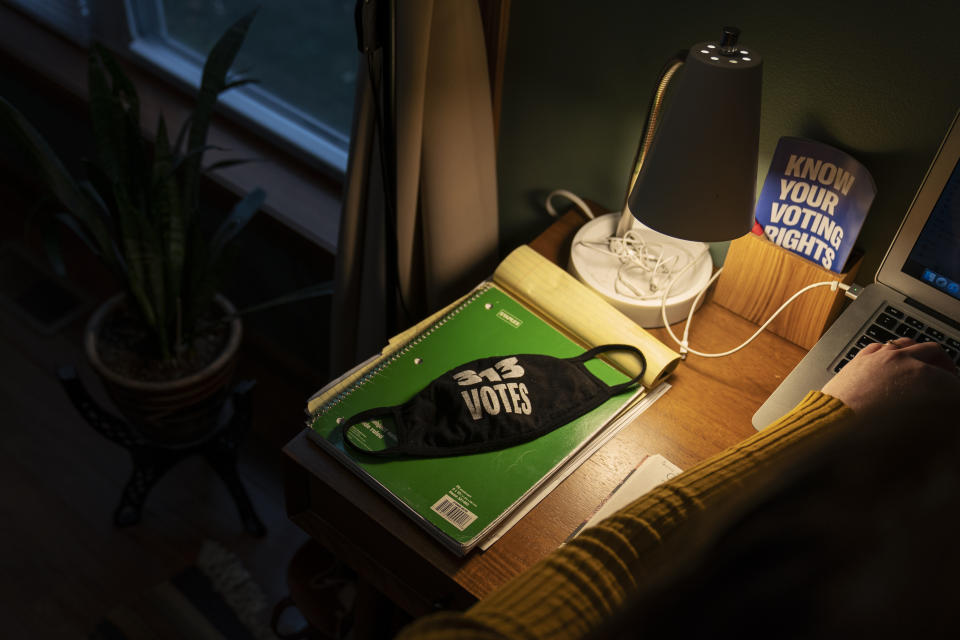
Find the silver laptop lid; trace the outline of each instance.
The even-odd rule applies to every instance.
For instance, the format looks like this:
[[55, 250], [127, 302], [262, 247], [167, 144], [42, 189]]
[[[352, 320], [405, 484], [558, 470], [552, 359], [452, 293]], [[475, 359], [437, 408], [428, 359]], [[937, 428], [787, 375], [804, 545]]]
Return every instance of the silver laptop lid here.
[[960, 112], [958, 112], [877, 273], [876, 280], [895, 289], [925, 306], [956, 321], [960, 321], [960, 123]]

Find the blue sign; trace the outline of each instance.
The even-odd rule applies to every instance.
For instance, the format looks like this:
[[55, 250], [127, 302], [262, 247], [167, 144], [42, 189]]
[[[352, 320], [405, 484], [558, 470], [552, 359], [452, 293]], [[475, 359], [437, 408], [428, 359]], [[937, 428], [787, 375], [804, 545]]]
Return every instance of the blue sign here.
[[776, 244], [802, 256], [827, 269], [841, 274], [876, 193], [874, 181], [864, 166], [843, 151], [822, 143], [800, 138], [784, 137], [779, 140], [755, 209], [755, 216], [765, 235]]

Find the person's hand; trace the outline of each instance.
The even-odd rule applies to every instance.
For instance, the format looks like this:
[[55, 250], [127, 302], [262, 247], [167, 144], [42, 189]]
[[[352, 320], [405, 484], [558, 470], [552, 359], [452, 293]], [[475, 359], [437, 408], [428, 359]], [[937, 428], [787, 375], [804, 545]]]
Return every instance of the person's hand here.
[[887, 411], [908, 411], [912, 408], [935, 411], [941, 406], [945, 409], [960, 396], [960, 382], [955, 365], [939, 345], [933, 342], [917, 343], [905, 337], [884, 344], [874, 343], [864, 348], [822, 388], [823, 392], [837, 398], [859, 414]]

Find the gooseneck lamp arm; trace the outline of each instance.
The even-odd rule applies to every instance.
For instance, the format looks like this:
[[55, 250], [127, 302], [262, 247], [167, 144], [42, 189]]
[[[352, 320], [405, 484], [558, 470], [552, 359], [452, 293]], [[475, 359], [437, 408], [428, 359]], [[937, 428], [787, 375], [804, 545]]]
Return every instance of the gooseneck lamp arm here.
[[644, 128], [632, 166], [633, 168], [624, 199], [622, 213], [617, 225], [616, 236], [622, 239], [633, 225], [634, 218], [628, 206], [628, 199], [631, 193], [650, 147], [659, 119], [660, 113], [665, 95], [671, 81], [675, 74], [682, 66], [688, 52], [684, 50], [667, 62], [660, 74], [648, 109], [648, 113]]

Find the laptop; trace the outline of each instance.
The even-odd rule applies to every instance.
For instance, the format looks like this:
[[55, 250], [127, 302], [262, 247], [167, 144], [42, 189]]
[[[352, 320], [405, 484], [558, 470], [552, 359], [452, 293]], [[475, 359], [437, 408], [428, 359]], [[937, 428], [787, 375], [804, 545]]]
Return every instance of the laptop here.
[[875, 278], [845, 310], [755, 414], [752, 421], [755, 429], [762, 429], [793, 408], [810, 390], [819, 389], [867, 344], [903, 337], [938, 342], [956, 363], [960, 354], [960, 128], [958, 112], [884, 258]]

